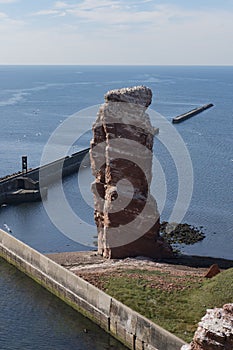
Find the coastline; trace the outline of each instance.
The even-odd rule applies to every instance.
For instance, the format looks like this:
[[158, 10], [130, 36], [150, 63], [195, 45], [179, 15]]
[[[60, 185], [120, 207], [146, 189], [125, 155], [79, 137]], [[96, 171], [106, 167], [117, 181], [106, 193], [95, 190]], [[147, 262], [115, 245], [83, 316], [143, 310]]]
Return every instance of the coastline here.
[[44, 255], [59, 264], [69, 269], [73, 267], [82, 268], [93, 265], [96, 269], [109, 266], [116, 265], [120, 262], [122, 265], [126, 265], [132, 262], [140, 264], [144, 261], [144, 268], [146, 265], [146, 263], [152, 266], [158, 266], [158, 264], [162, 266], [172, 266], [175, 268], [180, 268], [184, 266], [196, 269], [200, 268], [204, 270], [211, 266], [213, 264], [217, 264], [221, 269], [225, 269], [233, 267], [233, 260], [219, 258], [200, 256], [185, 255], [183, 254], [177, 256], [171, 259], [155, 260], [147, 258], [140, 257], [136, 258], [116, 259], [106, 259], [101, 256], [96, 251], [91, 251], [65, 252], [55, 253], [51, 253]]
[[[232, 295], [231, 288], [226, 286], [231, 285], [233, 270], [233, 261], [212, 258], [185, 256], [178, 257], [174, 259], [160, 261], [142, 257], [119, 259], [104, 259], [95, 252], [91, 252], [81, 252], [50, 254], [49, 258], [60, 264], [70, 272], [89, 283], [103, 292], [114, 298], [159, 326], [173, 334], [177, 337], [189, 343], [192, 339], [193, 335], [197, 328], [198, 322], [204, 315], [208, 308], [220, 307], [232, 300]], [[229, 292], [224, 291], [226, 287]]]
[[135, 350], [139, 350], [143, 348], [153, 350], [160, 348], [165, 350], [179, 350], [185, 343], [183, 340], [132, 309], [120, 301], [101, 290], [93, 285], [34, 249], [5, 232], [0, 229], [0, 256], [26, 274], [53, 294], [98, 325], [130, 349]]

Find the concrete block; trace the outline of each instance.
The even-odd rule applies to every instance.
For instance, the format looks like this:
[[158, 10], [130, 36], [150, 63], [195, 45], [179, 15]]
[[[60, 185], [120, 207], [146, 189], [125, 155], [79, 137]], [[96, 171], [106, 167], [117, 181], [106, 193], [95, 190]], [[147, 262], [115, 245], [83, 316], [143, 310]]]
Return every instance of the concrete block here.
[[[159, 350], [159, 348], [155, 348], [155, 347], [149, 344], [144, 344], [144, 350]], [[163, 349], [161, 348], [160, 348], [161, 350]]]
[[86, 297], [87, 301], [93, 305], [93, 306], [97, 307], [97, 306], [99, 302], [99, 290], [95, 290], [97, 289], [93, 286], [89, 284], [88, 283], [87, 288]]
[[150, 334], [151, 326], [151, 322], [148, 320], [144, 318], [140, 315], [138, 313], [137, 317], [136, 330], [136, 334], [137, 338], [138, 338], [147, 343], [151, 342], [150, 341], [151, 336]]
[[126, 331], [123, 325], [122, 327], [122, 324], [118, 323], [117, 323], [116, 327], [117, 331], [117, 338], [121, 340], [124, 344], [125, 343], [126, 337]]
[[89, 283], [87, 283], [87, 288], [86, 297], [88, 301], [104, 313], [109, 316], [110, 315], [111, 297], [105, 293]]
[[66, 281], [66, 274], [63, 270], [61, 266], [57, 264], [53, 261], [49, 259], [48, 258], [47, 269], [47, 274], [52, 278], [56, 280], [65, 285]]
[[0, 244], [2, 244], [3, 234], [3, 230], [0, 229]]
[[96, 324], [97, 324], [102, 328], [103, 328], [107, 331], [109, 331], [109, 318], [97, 309], [95, 308], [93, 308], [92, 314]]
[[104, 329], [105, 331], [109, 332], [110, 330], [110, 321], [109, 317], [105, 315], [102, 313], [100, 313], [99, 316], [99, 323], [100, 327]]
[[74, 301], [84, 312], [89, 314], [90, 315], [88, 316], [93, 315], [94, 311], [93, 310], [93, 305], [92, 305], [85, 300], [77, 297], [77, 295], [76, 295], [73, 300], [74, 300]]
[[136, 334], [137, 315], [134, 311], [123, 304], [112, 298], [111, 302], [110, 313], [110, 318], [112, 322], [116, 322], [124, 327], [128, 333], [135, 334]]
[[135, 335], [134, 335], [130, 333], [126, 332], [125, 339], [125, 345], [130, 349], [136, 349], [135, 346]]
[[43, 273], [42, 275], [41, 273], [40, 279], [41, 283], [43, 286], [47, 286], [49, 284], [48, 280], [48, 276], [47, 275]]
[[40, 261], [38, 263], [40, 264], [40, 268], [42, 272], [48, 275], [49, 265], [49, 260], [51, 259], [49, 259], [44, 256], [40, 256]]
[[25, 248], [23, 243], [12, 236], [8, 234], [3, 232], [2, 243], [8, 250], [10, 250], [16, 254], [21, 256], [22, 257], [27, 256], [28, 252], [28, 249], [26, 249], [26, 255], [25, 252]]
[[109, 295], [99, 290], [98, 291], [99, 295], [97, 307], [99, 309], [107, 315], [109, 316], [110, 314], [111, 301], [112, 299]]
[[46, 258], [43, 256], [37, 251], [31, 251], [31, 255], [30, 260], [29, 262], [34, 266], [38, 268], [43, 270], [42, 268], [44, 264], [43, 263], [43, 257]]
[[148, 344], [160, 350], [180, 350], [181, 347], [186, 343], [182, 340], [171, 333], [167, 331], [161, 327], [151, 322], [150, 334], [150, 338]]
[[36, 281], [36, 282], [41, 283], [42, 283], [42, 278], [43, 274], [39, 269], [32, 267], [34, 266], [29, 264], [25, 266], [25, 269], [28, 275]]
[[136, 338], [135, 343], [135, 350], [145, 350], [144, 347], [144, 341], [140, 340], [142, 339]]
[[85, 299], [87, 294], [88, 283], [83, 279], [68, 271], [67, 272], [67, 288], [68, 288], [73, 292], [75, 293], [80, 297]]
[[116, 335], [117, 333], [117, 322], [110, 317], [110, 330], [111, 334]]

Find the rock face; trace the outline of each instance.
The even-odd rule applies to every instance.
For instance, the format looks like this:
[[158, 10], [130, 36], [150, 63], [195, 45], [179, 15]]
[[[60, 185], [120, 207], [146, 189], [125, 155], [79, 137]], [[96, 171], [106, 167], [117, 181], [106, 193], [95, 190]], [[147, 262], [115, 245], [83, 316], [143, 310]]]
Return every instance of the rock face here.
[[105, 103], [100, 107], [96, 121], [93, 126], [93, 136], [90, 153], [92, 171], [96, 181], [92, 185], [92, 191], [94, 195], [95, 213], [95, 218], [98, 234], [98, 252], [105, 257], [114, 258], [134, 257], [140, 255], [159, 258], [173, 256], [170, 248], [159, 235], [159, 215], [155, 199], [150, 195], [150, 187], [152, 175], [152, 157], [153, 139], [155, 131], [150, 122], [149, 116], [145, 111], [151, 102], [152, 96], [151, 90], [143, 86], [110, 91], [105, 96]]
[[186, 345], [182, 347], [182, 350], [233, 350], [233, 304], [226, 304], [222, 308], [218, 308], [207, 310], [206, 315], [202, 319], [194, 336], [193, 340], [191, 344], [187, 346]]
[[214, 265], [211, 265], [209, 269], [205, 275], [204, 277], [207, 278], [212, 278], [221, 272], [218, 265], [216, 264], [212, 264]]

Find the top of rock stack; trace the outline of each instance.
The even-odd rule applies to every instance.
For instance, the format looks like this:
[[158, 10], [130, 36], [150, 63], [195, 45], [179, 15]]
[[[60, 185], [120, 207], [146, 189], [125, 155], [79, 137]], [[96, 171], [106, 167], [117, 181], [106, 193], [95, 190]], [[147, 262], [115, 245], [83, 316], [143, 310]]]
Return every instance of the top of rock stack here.
[[106, 102], [110, 101], [115, 102], [121, 102], [132, 103], [140, 105], [147, 108], [151, 103], [152, 99], [152, 91], [148, 88], [144, 86], [134, 86], [136, 87], [118, 89], [109, 91], [105, 96], [105, 100]]

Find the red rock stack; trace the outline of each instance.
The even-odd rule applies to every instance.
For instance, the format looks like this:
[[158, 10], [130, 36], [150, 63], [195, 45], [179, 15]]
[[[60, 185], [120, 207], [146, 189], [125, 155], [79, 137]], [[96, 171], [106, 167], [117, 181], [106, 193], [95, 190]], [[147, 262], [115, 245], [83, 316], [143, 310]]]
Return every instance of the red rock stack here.
[[96, 121], [93, 126], [93, 136], [90, 153], [92, 171], [95, 178], [92, 189], [94, 195], [95, 213], [95, 220], [98, 232], [98, 253], [108, 258], [120, 258], [142, 256], [155, 258], [172, 257], [172, 250], [159, 235], [159, 215], [155, 199], [150, 195], [150, 187], [152, 175], [153, 141], [155, 130], [152, 126], [146, 110], [151, 103], [152, 95], [151, 90], [143, 86], [110, 91], [105, 96], [105, 103], [100, 107]]

